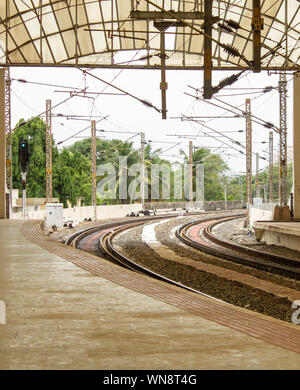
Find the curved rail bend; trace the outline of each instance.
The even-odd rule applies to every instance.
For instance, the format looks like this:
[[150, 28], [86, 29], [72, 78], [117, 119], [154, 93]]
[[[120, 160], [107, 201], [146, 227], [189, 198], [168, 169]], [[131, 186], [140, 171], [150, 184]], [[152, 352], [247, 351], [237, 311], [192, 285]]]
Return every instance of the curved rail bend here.
[[128, 258], [115, 249], [112, 241], [115, 236], [128, 229], [150, 222], [151, 220], [166, 219], [177, 217], [177, 215], [165, 215], [165, 216], [142, 218], [131, 220], [121, 221], [99, 225], [78, 232], [69, 237], [65, 242], [67, 245], [71, 245], [77, 247], [79, 242], [85, 237], [96, 232], [103, 233], [99, 237], [97, 247], [98, 245], [98, 252], [100, 256], [104, 256], [113, 262], [135, 272], [141, 273], [176, 286], [201, 295], [208, 297], [217, 301], [222, 302], [221, 300], [201, 292], [178, 282], [174, 281], [147, 268], [142, 266], [139, 264]]
[[[216, 217], [210, 219], [211, 223], [207, 224], [208, 220], [200, 220], [185, 224], [176, 230], [176, 236], [184, 243], [192, 247], [208, 254], [250, 267], [259, 269], [268, 272], [276, 273], [285, 276], [300, 280], [300, 261], [271, 254], [255, 250], [251, 248], [219, 239], [212, 233], [212, 229], [219, 223], [242, 217], [241, 216], [227, 217]], [[189, 236], [189, 232], [193, 226], [198, 226], [198, 233], [202, 232], [200, 237], [199, 233], [193, 237]]]

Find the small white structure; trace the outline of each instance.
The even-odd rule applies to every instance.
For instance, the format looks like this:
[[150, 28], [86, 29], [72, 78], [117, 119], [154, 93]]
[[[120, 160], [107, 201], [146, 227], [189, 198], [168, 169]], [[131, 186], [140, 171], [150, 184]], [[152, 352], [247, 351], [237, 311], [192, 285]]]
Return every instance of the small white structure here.
[[54, 225], [58, 228], [62, 228], [63, 226], [63, 204], [61, 203], [46, 203], [46, 207], [45, 222], [44, 227], [46, 228], [50, 228]]

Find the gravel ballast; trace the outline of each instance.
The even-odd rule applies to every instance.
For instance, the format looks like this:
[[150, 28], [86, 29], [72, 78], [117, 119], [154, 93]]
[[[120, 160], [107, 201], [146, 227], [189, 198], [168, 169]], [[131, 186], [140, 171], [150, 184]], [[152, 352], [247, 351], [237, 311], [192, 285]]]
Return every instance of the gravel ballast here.
[[[284, 321], [291, 322], [291, 318], [293, 311], [291, 307], [292, 303], [288, 298], [279, 296], [251, 286], [232, 280], [217, 276], [217, 275], [197, 269], [191, 266], [168, 260], [160, 256], [151, 248], [142, 242], [141, 238], [143, 227], [138, 227], [129, 230], [114, 239], [114, 243], [119, 251], [136, 262], [166, 277], [200, 291], [204, 293], [235, 305], [267, 315]], [[280, 276], [238, 265], [225, 260], [220, 260], [212, 256], [204, 254], [196, 254], [193, 250], [184, 247], [180, 244], [179, 240], [172, 235], [170, 239], [170, 232], [174, 227], [187, 222], [187, 218], [178, 219], [172, 219], [165, 223], [156, 226], [156, 232], [160, 242], [174, 251], [178, 256], [187, 257], [197, 261], [205, 262], [220, 266], [229, 268], [242, 273], [249, 273], [261, 279], [268, 280], [278, 284], [300, 291], [300, 282], [296, 281]], [[188, 217], [189, 221], [200, 219], [199, 217]]]

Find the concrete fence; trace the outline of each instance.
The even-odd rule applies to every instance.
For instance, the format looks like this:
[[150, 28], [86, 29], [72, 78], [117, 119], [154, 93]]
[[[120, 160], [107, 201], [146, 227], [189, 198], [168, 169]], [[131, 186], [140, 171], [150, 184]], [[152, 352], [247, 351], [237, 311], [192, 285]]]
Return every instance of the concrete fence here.
[[[166, 209], [188, 208], [192, 205], [187, 201], [180, 201], [178, 202], [163, 202], [145, 203], [145, 209], [148, 210], [153, 209], [151, 210]], [[225, 210], [225, 201], [196, 201], [192, 203], [193, 207], [201, 209], [205, 211], [210, 211]], [[238, 209], [242, 208], [245, 203], [238, 201], [226, 201], [226, 209], [229, 210]]]
[[[132, 212], [137, 212], [142, 210], [142, 203], [137, 204], [107, 205], [97, 206], [97, 219], [102, 219], [121, 218]], [[83, 206], [81, 207], [72, 207], [63, 209], [63, 217], [65, 221], [69, 220], [81, 222], [85, 219], [94, 218], [94, 210], [93, 206]], [[157, 202], [153, 203], [145, 203], [144, 210], [155, 210], [153, 211], [162, 210], [191, 208], [191, 204], [188, 202]], [[210, 211], [225, 210], [225, 201], [210, 201], [198, 202], [200, 201], [191, 203], [193, 207], [206, 211]], [[40, 210], [36, 211], [31, 211], [27, 213], [29, 219], [39, 219], [44, 220], [46, 211], [44, 210]], [[244, 204], [240, 201], [226, 201], [226, 209], [229, 210], [240, 209]], [[11, 219], [23, 219], [23, 213], [14, 213]]]
[[[143, 209], [141, 204], [126, 204], [124, 205], [113, 205], [97, 206], [97, 219], [104, 219], [121, 218], [132, 212], [137, 212]], [[85, 218], [89, 219], [94, 217], [94, 210], [93, 206], [85, 206], [81, 207], [77, 207], [67, 208], [63, 209], [63, 217], [65, 221], [70, 220], [80, 222], [84, 220]], [[45, 219], [46, 210], [36, 211], [28, 212], [28, 219]], [[23, 213], [16, 213], [12, 215], [12, 219], [23, 219]]]

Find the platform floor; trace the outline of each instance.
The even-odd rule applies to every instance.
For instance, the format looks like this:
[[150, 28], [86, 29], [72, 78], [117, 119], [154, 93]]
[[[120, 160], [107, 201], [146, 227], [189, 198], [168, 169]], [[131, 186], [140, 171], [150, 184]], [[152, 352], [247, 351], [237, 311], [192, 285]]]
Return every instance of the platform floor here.
[[[142, 369], [300, 369], [300, 327], [283, 323], [243, 309], [236, 309], [230, 305], [213, 302], [208, 298], [198, 296], [130, 272], [72, 248], [68, 248], [40, 235], [38, 224], [27, 223], [20, 232], [21, 222], [0, 220], [0, 299], [6, 303], [6, 325], [0, 325], [0, 369], [97, 369], [101, 370]], [[243, 332], [236, 330], [241, 327]]]
[[287, 221], [283, 222], [275, 221], [258, 221], [254, 222], [254, 227], [258, 227], [267, 230], [281, 233], [288, 234], [296, 236], [300, 236], [300, 222], [296, 221], [296, 222], [291, 221], [291, 222]]
[[295, 221], [288, 222], [290, 221], [281, 222], [277, 221], [257, 221], [252, 224], [255, 230], [256, 236], [260, 241], [265, 241], [267, 244], [281, 246], [294, 250], [300, 251], [300, 239], [299, 241], [300, 233], [300, 221], [293, 222]]

